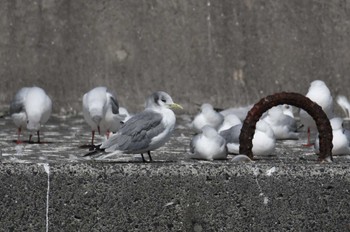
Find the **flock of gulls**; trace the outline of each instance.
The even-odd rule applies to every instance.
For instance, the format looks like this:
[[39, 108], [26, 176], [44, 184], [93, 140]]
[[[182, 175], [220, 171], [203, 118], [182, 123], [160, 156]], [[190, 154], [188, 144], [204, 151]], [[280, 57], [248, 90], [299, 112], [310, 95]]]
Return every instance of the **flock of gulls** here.
[[[173, 109], [183, 109], [181, 105], [174, 102], [172, 98], [168, 93], [161, 91], [155, 92], [146, 99], [145, 108], [142, 112], [130, 115], [126, 109], [119, 106], [116, 95], [105, 87], [97, 87], [84, 94], [82, 103], [83, 115], [86, 122], [91, 128], [91, 142], [89, 152], [85, 155], [105, 154], [106, 156], [122, 154], [140, 154], [143, 162], [152, 162], [151, 152], [164, 145], [169, 139], [175, 127], [176, 119]], [[204, 103], [189, 125], [194, 133], [189, 146], [189, 156], [194, 159], [209, 160], [221, 160], [228, 159], [228, 155], [233, 155], [233, 161], [251, 161], [245, 154], [239, 154], [239, 137], [243, 122], [252, 105], [222, 110], [218, 110], [208, 103]], [[268, 110], [257, 123], [254, 136], [252, 141], [253, 145], [252, 151], [255, 156], [273, 154], [277, 140], [299, 139], [300, 126], [295, 119], [300, 118], [300, 124], [308, 131], [308, 139], [305, 146], [313, 146], [316, 154], [319, 152], [319, 143], [316, 124], [309, 114], [290, 105], [279, 105]], [[52, 109], [52, 101], [42, 88], [36, 87], [24, 87], [18, 91], [10, 104], [10, 111], [11, 117], [18, 130], [17, 144], [21, 143], [21, 132], [23, 128], [30, 131], [29, 143], [33, 141], [32, 133], [36, 133], [40, 144], [40, 128], [49, 120]], [[350, 155], [350, 132], [343, 127], [343, 118], [335, 115], [333, 108], [333, 98], [329, 89], [323, 81], [317, 79], [311, 83], [306, 96], [321, 106], [329, 118], [333, 131], [333, 155]], [[345, 96], [338, 96], [336, 101], [348, 116], [350, 112], [350, 104]], [[94, 144], [95, 132], [106, 137], [102, 144]], [[316, 138], [311, 138], [311, 134], [315, 134]], [[148, 159], [143, 156], [147, 153]]]

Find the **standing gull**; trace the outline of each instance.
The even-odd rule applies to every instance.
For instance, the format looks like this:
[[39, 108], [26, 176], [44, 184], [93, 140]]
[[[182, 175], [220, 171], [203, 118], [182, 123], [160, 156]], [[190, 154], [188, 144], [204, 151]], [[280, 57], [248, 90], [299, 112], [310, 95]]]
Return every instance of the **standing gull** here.
[[83, 113], [85, 120], [89, 125], [91, 127], [92, 133], [91, 145], [94, 146], [94, 141], [95, 131], [98, 131], [100, 135], [101, 133], [109, 136], [109, 132], [116, 132], [120, 127], [121, 122], [124, 118], [119, 113], [119, 106], [116, 97], [105, 87], [97, 87], [87, 92], [83, 97]]
[[170, 95], [162, 91], [158, 91], [149, 96], [146, 102], [146, 108], [143, 112], [136, 114], [123, 124], [118, 132], [110, 137], [107, 141], [103, 142], [100, 148], [105, 150], [107, 152], [111, 152], [116, 153], [121, 152], [135, 154], [139, 153], [145, 163], [143, 153], [148, 152], [149, 160], [152, 161], [151, 152], [165, 144], [169, 139], [174, 129], [176, 120], [175, 113], [170, 109], [183, 109], [179, 104], [174, 103]]
[[[30, 131], [36, 131], [38, 138], [38, 143], [40, 143], [40, 133], [39, 133], [41, 125], [45, 124], [48, 120], [51, 114], [52, 108], [52, 101], [47, 95], [44, 90], [38, 87], [22, 87], [16, 94], [14, 98], [10, 104], [10, 111], [11, 117], [14, 123], [18, 129], [18, 135], [17, 144], [21, 143], [20, 136], [21, 130], [26, 127]], [[30, 133], [29, 142], [31, 142], [32, 135]]]
[[[329, 119], [333, 117], [333, 99], [330, 91], [324, 82], [320, 80], [316, 80], [312, 82], [311, 83], [308, 92], [305, 96], [316, 103], [320, 106], [321, 106], [323, 110], [326, 114]], [[307, 144], [304, 145], [306, 146], [310, 146], [314, 145], [310, 142], [310, 134], [312, 130], [316, 130], [316, 125], [314, 120], [306, 111], [302, 110], [300, 110], [300, 118], [301, 122], [307, 129], [308, 139]]]
[[220, 135], [218, 133], [215, 129], [210, 126], [206, 125], [206, 126], [202, 127], [202, 133], [198, 134], [192, 138], [190, 145], [191, 152], [190, 157], [196, 159], [202, 159], [212, 161], [212, 160], [221, 159], [226, 159], [227, 157], [227, 151], [225, 139]]

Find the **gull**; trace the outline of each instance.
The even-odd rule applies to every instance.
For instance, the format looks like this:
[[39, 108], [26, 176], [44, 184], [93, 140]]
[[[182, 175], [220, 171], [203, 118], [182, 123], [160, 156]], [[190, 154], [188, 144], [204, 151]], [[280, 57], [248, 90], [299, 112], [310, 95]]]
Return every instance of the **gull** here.
[[213, 127], [207, 125], [201, 128], [202, 133], [195, 135], [192, 139], [190, 144], [190, 148], [191, 152], [190, 157], [194, 159], [202, 159], [210, 161], [220, 159], [227, 159], [227, 151], [225, 139], [221, 136], [219, 134]]
[[124, 123], [129, 120], [132, 116], [125, 107], [119, 107], [119, 114], [125, 118], [121, 121]]
[[265, 121], [265, 122], [269, 124], [274, 133], [276, 139], [298, 139], [298, 133], [296, 133], [297, 128], [296, 121], [293, 117], [291, 117], [289, 113], [290, 111], [286, 111], [288, 112], [288, 114], [284, 114], [284, 106], [280, 105], [270, 108], [264, 118], [261, 119]]
[[140, 113], [136, 114], [123, 124], [117, 133], [112, 135], [107, 141], [103, 142], [100, 148], [105, 150], [107, 152], [112, 152], [110, 155], [121, 152], [135, 154], [140, 154], [144, 163], [145, 161], [143, 154], [147, 152], [149, 157], [149, 160], [152, 161], [151, 152], [152, 151], [164, 145], [169, 139], [174, 129], [176, 121], [176, 117], [172, 109], [182, 109], [182, 106], [173, 102], [171, 96], [165, 92], [161, 91], [157, 91], [148, 97], [146, 104], [146, 109]]
[[339, 95], [336, 100], [338, 104], [342, 109], [345, 113], [347, 118], [350, 118], [350, 103], [346, 97], [342, 95]]
[[115, 132], [119, 129], [121, 122], [124, 118], [123, 116], [119, 115], [119, 106], [116, 97], [105, 87], [97, 87], [84, 94], [83, 99], [83, 112], [84, 118], [87, 123], [91, 127], [92, 133], [91, 145], [94, 146], [95, 131], [97, 131], [101, 134], [107, 134], [107, 138], [109, 136], [109, 132]]
[[224, 120], [220, 127], [219, 127], [218, 131], [220, 134], [220, 132], [228, 129], [231, 128], [231, 127], [242, 123], [240, 119], [234, 114], [229, 114], [225, 116], [224, 115]]
[[[333, 99], [330, 91], [324, 82], [320, 80], [316, 80], [312, 82], [311, 82], [310, 86], [306, 95], [309, 99], [313, 101], [322, 107], [323, 110], [326, 114], [328, 118], [332, 118], [333, 116]], [[306, 111], [302, 110], [300, 110], [300, 118], [301, 122], [307, 129], [308, 136], [308, 140], [307, 144], [304, 145], [306, 146], [311, 146], [310, 137], [311, 130], [316, 130], [316, 125], [314, 120]]]
[[228, 152], [228, 153], [235, 154], [239, 154], [239, 138], [242, 126], [242, 124], [238, 124], [233, 126], [228, 129], [224, 130], [219, 133], [225, 140]]
[[237, 116], [242, 122], [246, 117], [246, 116], [249, 111], [253, 106], [254, 105], [246, 105], [248, 106], [237, 107], [233, 107], [220, 111], [220, 115], [221, 114], [224, 116], [231, 114], [233, 114]]
[[201, 110], [202, 111], [197, 114], [192, 122], [192, 128], [197, 132], [201, 132], [201, 128], [206, 125], [208, 125], [216, 129], [221, 125], [224, 120], [224, 116], [219, 113], [215, 111], [212, 105], [208, 103], [205, 103], [201, 105]]
[[[52, 101], [42, 88], [36, 87], [22, 87], [16, 94], [14, 98], [10, 104], [10, 111], [11, 117], [14, 123], [18, 129], [18, 135], [17, 144], [21, 143], [20, 137], [21, 129], [26, 128], [30, 131], [36, 131], [38, 138], [38, 143], [40, 143], [40, 127], [47, 122], [50, 117], [52, 109]], [[31, 142], [32, 135], [30, 133], [29, 142]]]
[[291, 105], [286, 104], [282, 104], [282, 106], [281, 104], [282, 110], [284, 114], [293, 118], [295, 118], [293, 110], [294, 108], [296, 108]]
[[[335, 117], [330, 120], [331, 125], [332, 129], [333, 138], [332, 141], [333, 146], [332, 151], [332, 155], [348, 155], [350, 154], [350, 150], [349, 137], [350, 131], [343, 128], [343, 119], [339, 118], [340, 117]], [[316, 154], [319, 154], [319, 138], [317, 137], [315, 141], [315, 146], [314, 146]]]
[[[252, 151], [254, 155], [271, 155], [275, 148], [276, 140], [273, 131], [269, 125], [264, 120], [260, 120], [256, 123], [256, 127], [252, 143], [253, 144]], [[234, 126], [227, 130], [220, 132], [220, 134], [226, 141], [226, 145], [229, 153], [235, 154], [239, 154], [239, 138], [242, 126], [242, 124]]]

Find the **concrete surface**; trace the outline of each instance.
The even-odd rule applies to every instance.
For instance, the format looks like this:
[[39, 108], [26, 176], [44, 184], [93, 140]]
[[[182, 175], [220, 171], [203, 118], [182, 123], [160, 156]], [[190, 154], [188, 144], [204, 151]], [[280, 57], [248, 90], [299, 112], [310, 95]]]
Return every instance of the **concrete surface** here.
[[[142, 163], [139, 156], [126, 155], [105, 160], [98, 160], [99, 155], [87, 158], [81, 156], [88, 151], [78, 147], [90, 141], [90, 132], [81, 115], [74, 117], [53, 116], [42, 130], [43, 144], [15, 144], [16, 130], [8, 117], [0, 119], [1, 130], [0, 137], [1, 154], [0, 179], [2, 186], [0, 190], [0, 228], [5, 231], [68, 231], [255, 231], [348, 231], [350, 227], [350, 156], [336, 156], [333, 163], [319, 163], [312, 149], [300, 146], [306, 141], [306, 132], [300, 132], [300, 140], [278, 141], [275, 152], [269, 156], [256, 157], [257, 161], [250, 163], [235, 163], [229, 160], [212, 162], [192, 160], [187, 157], [189, 141], [194, 133], [187, 127], [191, 117], [187, 115], [178, 115], [177, 127], [170, 141], [162, 148], [153, 152], [154, 163]], [[346, 121], [347, 129], [350, 124]]]
[[35, 85], [45, 88], [54, 101], [54, 111], [64, 114], [81, 110], [81, 98], [83, 93], [98, 85], [105, 85], [116, 91], [121, 104], [134, 111], [142, 107], [145, 97], [156, 90], [165, 90], [190, 113], [196, 110], [194, 103], [209, 102], [219, 107], [237, 106], [253, 103], [265, 96], [282, 90], [305, 93], [311, 80], [322, 79], [329, 85], [334, 95], [348, 93], [350, 66], [350, 40], [348, 40], [350, 16], [350, 0], [277, 1], [251, 0], [233, 1], [229, 0], [217, 1], [205, 0], [189, 1], [177, 0], [173, 1], [153, 0], [142, 1], [136, 0], [94, 0], [90, 1], [78, 0], [38, 0], [18, 1], [0, 1], [0, 104], [6, 107], [16, 91], [21, 87]]
[[[48, 222], [48, 231], [222, 231], [350, 231], [350, 217], [349, 171], [348, 164], [332, 165], [301, 165], [296, 163], [287, 165], [263, 164], [242, 164], [209, 162], [203, 163], [193, 162], [191, 163], [153, 163], [149, 164], [137, 163], [105, 163], [49, 164], [50, 186], [48, 203], [46, 199], [47, 193], [47, 174], [41, 164], [5, 164], [0, 166], [1, 190], [2, 199], [1, 210], [1, 228], [5, 231], [45, 231], [47, 218]], [[48, 205], [48, 214], [45, 213]], [[276, 171], [271, 173], [274, 167]]]

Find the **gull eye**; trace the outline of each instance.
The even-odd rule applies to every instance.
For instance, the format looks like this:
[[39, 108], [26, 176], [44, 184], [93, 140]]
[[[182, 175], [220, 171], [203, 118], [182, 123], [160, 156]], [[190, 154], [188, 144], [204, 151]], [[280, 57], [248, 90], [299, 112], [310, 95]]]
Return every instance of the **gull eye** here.
[[167, 101], [165, 99], [161, 99], [161, 101], [165, 103]]

